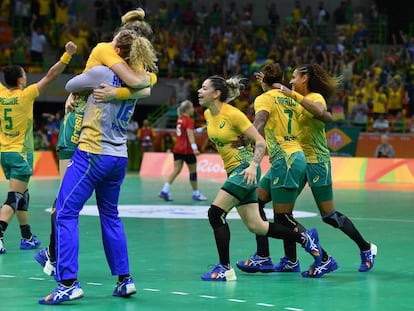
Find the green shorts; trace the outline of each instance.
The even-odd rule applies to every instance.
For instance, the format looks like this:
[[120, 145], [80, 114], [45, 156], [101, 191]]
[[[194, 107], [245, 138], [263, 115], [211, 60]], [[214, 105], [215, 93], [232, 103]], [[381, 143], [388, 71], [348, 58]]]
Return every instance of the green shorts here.
[[280, 159], [273, 162], [270, 171], [270, 181], [271, 197], [274, 204], [294, 203], [298, 194], [298, 190], [300, 189], [305, 175], [306, 165], [306, 159], [304, 153], [300, 151], [292, 154], [287, 158]]
[[328, 162], [318, 163], [308, 163], [307, 165], [305, 177], [305, 182], [307, 182], [312, 191], [314, 198], [317, 203], [333, 200], [332, 180], [331, 169], [331, 163], [329, 160]]
[[27, 183], [30, 179], [30, 177], [33, 173], [33, 153], [6, 152], [1, 152], [1, 163], [4, 174], [7, 180], [11, 178], [19, 180]]
[[[252, 185], [247, 185], [243, 180], [244, 175], [239, 173], [249, 166], [249, 164], [242, 164], [229, 173], [227, 179], [221, 188], [225, 191], [237, 198], [239, 201], [239, 205], [242, 205], [252, 203], [257, 203], [257, 192], [256, 194], [257, 183]], [[260, 165], [257, 170], [257, 178], [259, 181], [261, 174], [261, 170]]]
[[306, 180], [308, 183], [309, 187], [319, 187], [328, 185], [332, 185], [331, 167], [331, 163], [329, 160], [328, 162], [318, 163], [307, 163], [306, 170]]

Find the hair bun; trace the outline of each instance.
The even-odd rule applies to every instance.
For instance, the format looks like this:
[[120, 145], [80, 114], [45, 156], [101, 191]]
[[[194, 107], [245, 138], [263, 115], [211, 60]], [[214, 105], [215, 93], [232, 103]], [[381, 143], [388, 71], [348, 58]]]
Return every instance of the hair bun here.
[[122, 24], [125, 24], [130, 23], [136, 21], [143, 21], [145, 17], [145, 11], [141, 8], [137, 8], [137, 9], [129, 11], [122, 16], [121, 19]]

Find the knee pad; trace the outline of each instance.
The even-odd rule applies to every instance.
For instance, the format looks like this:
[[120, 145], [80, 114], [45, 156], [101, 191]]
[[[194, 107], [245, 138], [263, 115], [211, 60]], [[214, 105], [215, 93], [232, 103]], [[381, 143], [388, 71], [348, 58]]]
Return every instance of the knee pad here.
[[226, 218], [227, 214], [225, 211], [218, 207], [212, 204], [208, 211], [208, 216], [210, 224], [213, 229], [216, 229], [226, 224]]
[[190, 173], [189, 176], [190, 181], [197, 181], [197, 172], [192, 172], [194, 173]]
[[23, 200], [24, 204], [23, 204], [22, 208], [17, 207], [17, 210], [26, 211], [27, 211], [29, 207], [29, 203], [30, 197], [28, 190], [26, 190], [23, 194]]
[[324, 222], [334, 227], [335, 228], [341, 228], [344, 224], [345, 220], [345, 216], [339, 212], [338, 213], [335, 209], [333, 212], [323, 217], [322, 218]]
[[18, 192], [8, 192], [8, 195], [6, 200], [4, 204], [9, 205], [14, 211], [15, 212], [17, 210], [23, 210], [24, 206], [26, 205], [22, 194]]
[[298, 223], [294, 218], [292, 214], [282, 213], [280, 213], [275, 215], [275, 223], [281, 224], [288, 228], [293, 230], [294, 229], [297, 227]]

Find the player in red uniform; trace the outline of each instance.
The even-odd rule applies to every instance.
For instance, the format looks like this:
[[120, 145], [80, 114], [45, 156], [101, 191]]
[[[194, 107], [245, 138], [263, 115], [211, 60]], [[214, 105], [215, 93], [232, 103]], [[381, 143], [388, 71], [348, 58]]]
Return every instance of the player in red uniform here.
[[159, 196], [166, 201], [172, 201], [169, 191], [171, 185], [182, 170], [184, 162], [187, 164], [189, 171], [189, 179], [193, 192], [192, 199], [196, 201], [205, 201], [208, 199], [198, 190], [197, 175], [197, 164], [196, 155], [200, 154], [197, 144], [195, 143], [194, 130], [194, 121], [192, 117], [194, 113], [194, 107], [192, 101], [186, 100], [182, 102], [177, 110], [179, 116], [176, 125], [176, 132], [177, 140], [172, 151], [174, 156], [174, 169], [159, 194]]

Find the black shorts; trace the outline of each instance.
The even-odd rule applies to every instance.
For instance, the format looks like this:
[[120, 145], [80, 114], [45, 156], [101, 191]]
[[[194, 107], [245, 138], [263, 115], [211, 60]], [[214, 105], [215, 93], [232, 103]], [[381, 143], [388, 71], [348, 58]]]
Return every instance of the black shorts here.
[[179, 154], [175, 153], [173, 154], [174, 158], [174, 161], [178, 161], [181, 160], [185, 162], [187, 164], [192, 164], [196, 163], [196, 156], [193, 154]]

